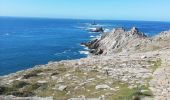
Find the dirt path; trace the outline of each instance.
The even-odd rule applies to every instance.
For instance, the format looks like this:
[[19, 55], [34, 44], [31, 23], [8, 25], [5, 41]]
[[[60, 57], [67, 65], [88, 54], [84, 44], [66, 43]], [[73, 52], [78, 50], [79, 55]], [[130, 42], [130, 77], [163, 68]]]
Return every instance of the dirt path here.
[[150, 88], [153, 92], [154, 96], [154, 100], [170, 100], [170, 50], [168, 49], [166, 50], [164, 50], [159, 52], [160, 54], [161, 60], [162, 62], [161, 67], [156, 70], [153, 74], [153, 78], [150, 83], [151, 88]]

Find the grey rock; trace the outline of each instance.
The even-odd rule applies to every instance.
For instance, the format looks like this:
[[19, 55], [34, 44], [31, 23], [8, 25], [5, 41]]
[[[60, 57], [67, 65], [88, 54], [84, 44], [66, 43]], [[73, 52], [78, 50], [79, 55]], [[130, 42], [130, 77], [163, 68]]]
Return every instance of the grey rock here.
[[98, 85], [94, 88], [98, 90], [99, 89], [110, 89], [110, 86], [109, 86], [105, 84], [101, 85]]
[[58, 90], [63, 91], [68, 87], [66, 85], [62, 85], [60, 86], [59, 86]]
[[[125, 29], [121, 28], [113, 29], [113, 31], [109, 33], [103, 33], [101, 37], [102, 38], [96, 39], [86, 43], [81, 43], [86, 46], [90, 49], [92, 49], [89, 51], [93, 54], [97, 55], [106, 54], [110, 54], [114, 52], [119, 52], [123, 49], [124, 49], [125, 46], [130, 45], [135, 45], [132, 47], [136, 48], [134, 47], [141, 42], [137, 40], [137, 39], [144, 38], [147, 36], [140, 32], [139, 32], [137, 28], [133, 27], [130, 31], [125, 31]], [[133, 44], [127, 44], [129, 43], [133, 40], [134, 40], [136, 39], [136, 42], [133, 42]]]

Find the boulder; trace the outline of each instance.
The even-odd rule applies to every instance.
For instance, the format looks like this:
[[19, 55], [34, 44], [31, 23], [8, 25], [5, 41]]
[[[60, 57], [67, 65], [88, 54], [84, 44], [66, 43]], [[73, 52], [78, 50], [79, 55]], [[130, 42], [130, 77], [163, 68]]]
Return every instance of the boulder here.
[[147, 58], [146, 54], [145, 56], [144, 54], [142, 57], [141, 55], [141, 59], [143, 59]]
[[63, 91], [68, 87], [66, 85], [62, 85], [58, 87], [58, 90]]
[[91, 32], [104, 32], [104, 29], [102, 27], [98, 27], [96, 28], [89, 28], [88, 30]]
[[46, 81], [42, 81], [44, 80], [40, 81], [37, 81], [37, 83], [42, 84], [46, 84], [48, 82]]
[[101, 85], [98, 85], [94, 88], [98, 90], [99, 89], [110, 89], [110, 86], [109, 86], [105, 84]]

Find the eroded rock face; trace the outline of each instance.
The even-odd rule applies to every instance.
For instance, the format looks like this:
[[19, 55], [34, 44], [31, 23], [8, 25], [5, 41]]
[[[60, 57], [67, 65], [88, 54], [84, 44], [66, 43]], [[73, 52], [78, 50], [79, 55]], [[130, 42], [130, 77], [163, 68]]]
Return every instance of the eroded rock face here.
[[154, 37], [155, 40], [159, 41], [160, 40], [164, 40], [169, 39], [170, 35], [170, 30], [168, 31], [164, 31]]
[[97, 55], [101, 54], [105, 54], [104, 55], [113, 53], [120, 52], [127, 49], [127, 46], [131, 45], [131, 48], [135, 48], [135, 46], [139, 43], [140, 43], [142, 37], [143, 39], [147, 37], [144, 33], [139, 32], [137, 28], [133, 27], [130, 31], [125, 31], [125, 29], [121, 28], [113, 29], [113, 31], [109, 33], [103, 33], [100, 39], [96, 39], [86, 43], [81, 43], [86, 46], [90, 49], [90, 53]]

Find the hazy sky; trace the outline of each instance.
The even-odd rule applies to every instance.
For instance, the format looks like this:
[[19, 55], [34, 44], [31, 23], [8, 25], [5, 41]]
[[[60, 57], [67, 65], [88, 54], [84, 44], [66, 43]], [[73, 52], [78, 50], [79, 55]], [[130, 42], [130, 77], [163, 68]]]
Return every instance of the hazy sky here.
[[35, 17], [40, 17], [61, 18], [70, 18], [89, 19], [103, 19], [124, 20], [153, 20], [170, 21], [170, 0], [0, 0], [0, 16], [14, 16]]

